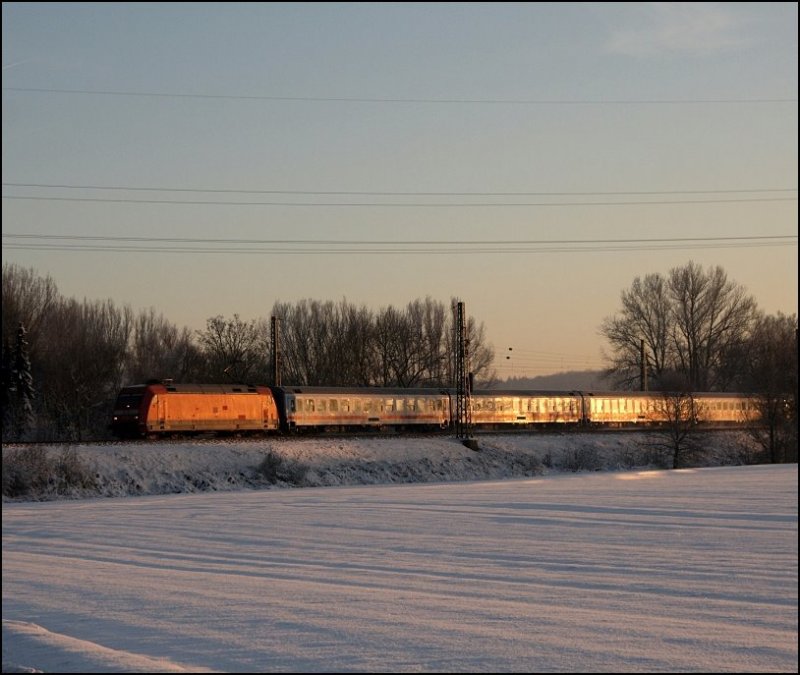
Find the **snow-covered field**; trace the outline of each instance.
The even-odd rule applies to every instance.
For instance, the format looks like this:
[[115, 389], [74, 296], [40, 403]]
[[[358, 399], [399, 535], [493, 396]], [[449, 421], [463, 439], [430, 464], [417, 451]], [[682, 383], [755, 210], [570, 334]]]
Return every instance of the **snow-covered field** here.
[[[672, 471], [624, 468], [640, 455], [642, 439], [631, 433], [595, 436], [485, 437], [477, 454], [452, 439], [286, 441], [140, 446], [78, 446], [78, 455], [92, 470], [97, 488], [53, 501], [3, 502], [3, 672], [342, 672], [732, 671], [797, 672], [797, 465], [712, 467]], [[270, 453], [281, 458], [276, 473], [293, 479], [287, 483], [259, 466]], [[711, 453], [721, 460], [738, 454], [729, 438]], [[574, 473], [564, 470], [579, 460], [597, 470]]]

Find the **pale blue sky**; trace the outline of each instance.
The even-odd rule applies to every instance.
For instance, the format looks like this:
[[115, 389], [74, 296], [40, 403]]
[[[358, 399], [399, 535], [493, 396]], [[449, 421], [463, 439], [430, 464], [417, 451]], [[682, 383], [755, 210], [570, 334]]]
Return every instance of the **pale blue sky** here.
[[[769, 312], [797, 312], [797, 4], [791, 3], [272, 4], [60, 3], [3, 3], [3, 259], [52, 275], [63, 295], [129, 304], [136, 310], [152, 307], [180, 326], [202, 328], [211, 316], [268, 317], [274, 301], [341, 300], [378, 309], [429, 296], [446, 304], [459, 296], [470, 315], [483, 322], [499, 355], [498, 373], [522, 375], [601, 366], [601, 320], [619, 311], [619, 294], [639, 276], [687, 264], [720, 265]], [[119, 237], [140, 237], [158, 252], [75, 251], [72, 245], [121, 248]], [[323, 242], [276, 246], [265, 241]], [[160, 242], [155, 238], [195, 239], [199, 242]], [[608, 241], [629, 239], [630, 251]]]

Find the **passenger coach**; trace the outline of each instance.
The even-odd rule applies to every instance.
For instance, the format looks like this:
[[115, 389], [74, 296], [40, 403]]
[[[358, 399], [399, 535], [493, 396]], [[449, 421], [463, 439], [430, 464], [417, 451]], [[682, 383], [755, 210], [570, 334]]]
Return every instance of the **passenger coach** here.
[[523, 427], [528, 425], [545, 426], [549, 425], [580, 424], [582, 420], [581, 398], [580, 394], [553, 391], [507, 390], [475, 390], [471, 395], [471, 412], [472, 424], [480, 428], [504, 428], [510, 426]]
[[357, 430], [367, 428], [428, 429], [446, 429], [451, 422], [450, 397], [446, 390], [403, 388], [355, 388], [323, 387], [282, 387], [274, 388], [276, 400], [286, 431], [325, 429]]

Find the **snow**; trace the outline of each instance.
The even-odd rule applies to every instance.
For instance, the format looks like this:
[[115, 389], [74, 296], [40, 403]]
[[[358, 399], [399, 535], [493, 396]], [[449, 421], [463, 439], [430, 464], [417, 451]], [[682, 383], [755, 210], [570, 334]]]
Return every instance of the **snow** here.
[[[183, 444], [76, 446], [98, 486], [36, 501], [3, 500], [3, 672], [587, 672], [797, 672], [798, 549], [797, 538], [797, 465], [721, 466], [669, 471], [630, 467], [642, 434], [486, 436], [475, 453], [453, 439], [343, 439]], [[285, 460], [279, 474], [305, 486], [297, 488], [253, 470], [270, 452]], [[600, 470], [573, 473], [561, 469], [577, 456]], [[720, 460], [737, 456], [730, 436], [711, 454]]]

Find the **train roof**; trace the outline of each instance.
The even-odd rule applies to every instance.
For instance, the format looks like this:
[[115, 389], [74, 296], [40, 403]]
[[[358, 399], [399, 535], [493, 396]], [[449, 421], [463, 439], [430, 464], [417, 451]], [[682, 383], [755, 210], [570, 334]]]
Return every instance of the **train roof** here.
[[579, 396], [579, 392], [575, 390], [536, 390], [514, 389], [476, 389], [471, 392], [472, 395], [487, 396], [504, 396], [527, 397], [539, 397], [543, 396], [550, 397]]
[[206, 384], [182, 383], [160, 382], [152, 382], [150, 383], [126, 386], [122, 389], [122, 393], [128, 393], [135, 391], [143, 390], [149, 387], [162, 388], [171, 393], [258, 393], [267, 390], [267, 387], [243, 383]]
[[[625, 398], [629, 399], [671, 397], [677, 396], [679, 392], [671, 392], [628, 390], [533, 390], [511, 389], [483, 389], [481, 390], [473, 390], [472, 395], [479, 397], [496, 397], [541, 398]], [[752, 396], [751, 394], [738, 392], [690, 392], [691, 397], [706, 399], [712, 398], [733, 399]]]
[[[453, 388], [442, 387], [342, 387], [291, 385], [272, 388], [284, 393], [295, 394], [354, 396], [361, 395], [412, 396], [454, 395], [458, 392]], [[518, 389], [476, 389], [470, 393], [475, 396], [514, 397], [606, 397], [627, 398], [669, 396], [675, 396], [677, 392], [606, 390], [540, 390]], [[120, 393], [134, 393], [150, 387], [162, 387], [168, 392], [191, 393], [258, 393], [271, 388], [265, 385], [256, 385], [245, 383], [174, 383], [167, 380], [124, 386]], [[706, 398], [735, 398], [752, 395], [739, 392], [692, 392], [691, 396]]]
[[275, 388], [285, 393], [301, 395], [305, 394], [316, 395], [350, 395], [354, 396], [361, 395], [392, 395], [396, 396], [407, 395], [421, 396], [426, 395], [447, 395], [449, 391], [445, 388], [424, 388], [420, 387], [414, 388], [392, 387], [335, 387], [294, 385]]

